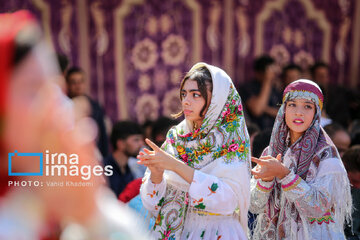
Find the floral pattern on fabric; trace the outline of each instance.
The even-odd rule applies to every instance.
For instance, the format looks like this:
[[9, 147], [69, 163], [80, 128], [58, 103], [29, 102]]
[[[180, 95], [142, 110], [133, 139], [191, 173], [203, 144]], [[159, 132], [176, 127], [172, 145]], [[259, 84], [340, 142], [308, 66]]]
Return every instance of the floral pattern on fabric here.
[[[204, 156], [211, 154], [212, 156], [211, 161], [224, 156], [224, 162], [230, 163], [232, 159], [245, 159], [248, 157], [250, 144], [249, 140], [246, 140], [245, 136], [241, 137], [239, 133], [246, 128], [243, 123], [239, 124], [243, 119], [243, 108], [240, 97], [234, 87], [231, 85], [225, 106], [221, 112], [219, 117], [214, 126], [224, 138], [227, 134], [229, 138], [223, 145], [214, 146], [213, 141], [213, 137], [206, 133], [210, 122], [209, 118], [205, 117], [204, 122], [200, 128], [185, 134], [183, 129], [171, 129], [168, 134], [164, 145], [162, 146], [165, 151], [170, 147], [176, 148], [177, 157], [190, 166], [199, 169], [200, 162], [204, 161]], [[195, 148], [186, 146], [189, 141], [196, 141], [200, 144]], [[212, 111], [210, 106], [208, 111]]]

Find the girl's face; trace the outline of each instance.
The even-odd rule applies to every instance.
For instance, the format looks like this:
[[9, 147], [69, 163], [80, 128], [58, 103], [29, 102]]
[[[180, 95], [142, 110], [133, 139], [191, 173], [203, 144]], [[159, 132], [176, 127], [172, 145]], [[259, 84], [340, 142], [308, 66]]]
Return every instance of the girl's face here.
[[[204, 116], [199, 116], [205, 104], [205, 100], [203, 96], [201, 94], [198, 88], [198, 85], [196, 81], [189, 79], [184, 83], [183, 88], [181, 91], [182, 103], [182, 109], [184, 113], [186, 119], [188, 120], [196, 123], [198, 127], [200, 127], [203, 119], [204, 119]], [[208, 103], [204, 112], [203, 113], [205, 114], [210, 103], [211, 96], [211, 92], [209, 90], [208, 93]]]
[[286, 102], [285, 119], [286, 123], [289, 128], [291, 133], [298, 135], [302, 135], [310, 126], [313, 120], [316, 110], [315, 105], [312, 101], [305, 99], [292, 99], [294, 100], [289, 100]]

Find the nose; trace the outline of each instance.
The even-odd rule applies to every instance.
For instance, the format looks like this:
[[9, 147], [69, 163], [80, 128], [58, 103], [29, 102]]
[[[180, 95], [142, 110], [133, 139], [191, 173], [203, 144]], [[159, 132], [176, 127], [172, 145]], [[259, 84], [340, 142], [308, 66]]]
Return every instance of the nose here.
[[299, 107], [297, 109], [296, 107], [295, 114], [299, 116], [303, 116], [304, 114], [303, 109]]
[[185, 96], [182, 101], [182, 104], [185, 106], [190, 106], [190, 101], [188, 96]]

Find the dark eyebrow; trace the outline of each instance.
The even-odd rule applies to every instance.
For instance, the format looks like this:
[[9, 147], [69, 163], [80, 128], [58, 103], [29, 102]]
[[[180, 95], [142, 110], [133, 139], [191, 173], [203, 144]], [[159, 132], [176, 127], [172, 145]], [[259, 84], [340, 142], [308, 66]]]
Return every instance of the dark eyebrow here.
[[[199, 89], [190, 89], [189, 92], [200, 92]], [[180, 90], [183, 92], [186, 92], [186, 90], [184, 89]]]

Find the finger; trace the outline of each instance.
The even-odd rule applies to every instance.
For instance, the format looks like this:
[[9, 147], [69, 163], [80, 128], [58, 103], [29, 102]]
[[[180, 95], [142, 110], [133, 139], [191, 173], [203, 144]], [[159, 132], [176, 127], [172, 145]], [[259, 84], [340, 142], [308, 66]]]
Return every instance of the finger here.
[[154, 158], [150, 155], [139, 155], [138, 154], [137, 159], [142, 160], [150, 160]]
[[150, 160], [142, 161], [143, 160], [138, 161], [138, 164], [140, 164], [144, 165], [148, 167], [150, 166], [151, 167], [156, 166], [158, 162], [156, 161], [158, 160], [152, 159], [148, 159]]
[[148, 154], [154, 154], [154, 151], [152, 151], [148, 149], [145, 148], [142, 150]]
[[255, 179], [259, 179], [261, 178], [257, 175], [253, 175]]
[[281, 161], [281, 154], [278, 154], [276, 158], [278, 161]]
[[260, 171], [255, 169], [251, 170], [251, 173], [254, 175], [259, 175], [260, 173]]
[[147, 138], [146, 137], [145, 142], [155, 151], [160, 151], [161, 150], [157, 145]]
[[274, 157], [271, 156], [269, 155], [266, 156], [261, 156], [260, 159], [264, 160], [268, 160]]
[[264, 162], [260, 159], [253, 157], [251, 157], [251, 161], [256, 163], [260, 165], [262, 164], [260, 163]]

